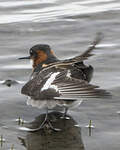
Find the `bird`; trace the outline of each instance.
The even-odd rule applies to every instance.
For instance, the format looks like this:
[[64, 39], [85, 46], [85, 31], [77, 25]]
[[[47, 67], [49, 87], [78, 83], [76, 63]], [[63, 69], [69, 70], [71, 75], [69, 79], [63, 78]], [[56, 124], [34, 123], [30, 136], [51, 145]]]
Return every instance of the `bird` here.
[[42, 108], [46, 109], [46, 115], [44, 120], [41, 125], [37, 128], [35, 129], [31, 129], [31, 131], [36, 131], [42, 129], [46, 124], [52, 129], [56, 131], [60, 130], [55, 128], [54, 128], [51, 123], [48, 115], [49, 113], [49, 109], [53, 109], [57, 106], [58, 106], [65, 109], [63, 116], [65, 119], [68, 109], [72, 107], [75, 107], [81, 104], [82, 100], [82, 98], [95, 98], [108, 97], [112, 95], [107, 91], [103, 89], [100, 89], [99, 86], [90, 84], [93, 74], [93, 67], [90, 65], [85, 65], [84, 61], [88, 59], [90, 57], [94, 55], [92, 52], [96, 45], [101, 41], [101, 37], [102, 36], [98, 35], [88, 48], [87, 50], [80, 55], [74, 57], [69, 59], [61, 60], [56, 57], [53, 51], [49, 45], [47, 44], [38, 44], [29, 49], [29, 53], [30, 55], [26, 57], [22, 57], [18, 59], [31, 59], [33, 63], [32, 66], [33, 70], [32, 71], [31, 79], [22, 87], [21, 92], [23, 94], [29, 97], [28, 101], [27, 99], [27, 104], [36, 107], [40, 109]]

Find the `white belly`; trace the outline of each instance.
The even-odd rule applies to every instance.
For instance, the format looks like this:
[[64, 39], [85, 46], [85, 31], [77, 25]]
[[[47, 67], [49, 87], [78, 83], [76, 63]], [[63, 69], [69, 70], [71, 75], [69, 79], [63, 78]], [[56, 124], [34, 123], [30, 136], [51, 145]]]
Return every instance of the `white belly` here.
[[36, 107], [40, 109], [44, 108], [53, 109], [54, 109], [54, 108], [59, 106], [60, 107], [65, 107], [72, 108], [77, 107], [81, 104], [82, 100], [80, 101], [77, 100], [73, 102], [69, 101], [64, 102], [66, 101], [54, 100], [38, 100], [28, 99], [27, 101], [27, 105], [31, 105], [32, 107]]

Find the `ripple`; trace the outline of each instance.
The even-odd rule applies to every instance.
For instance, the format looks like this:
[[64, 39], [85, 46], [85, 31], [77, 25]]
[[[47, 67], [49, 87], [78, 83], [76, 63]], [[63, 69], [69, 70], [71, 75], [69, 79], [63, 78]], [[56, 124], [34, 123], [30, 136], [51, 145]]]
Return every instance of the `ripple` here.
[[12, 85], [20, 84], [24, 84], [25, 82], [26, 81], [21, 81], [10, 79], [6, 79], [8, 80], [0, 80], [0, 84], [6, 85], [6, 86], [10, 87]]
[[[96, 2], [95, 0], [91, 1], [79, 2], [61, 3], [59, 2], [61, 1], [51, 0], [53, 1], [47, 0], [43, 0], [41, 1], [30, 1], [29, 3], [25, 1], [19, 2], [21, 1], [15, 2], [17, 3], [11, 2], [0, 2], [0, 7], [15, 7], [19, 8], [20, 6], [24, 6], [20, 9], [14, 9], [8, 13], [7, 14], [3, 12], [1, 15], [0, 22], [0, 24], [6, 23], [17, 22], [24, 22], [28, 21], [37, 22], [41, 21], [42, 22], [48, 22], [55, 21], [66, 20], [66, 17], [74, 16], [79, 15], [84, 15], [94, 13], [99, 13], [111, 10], [119, 10], [120, 6], [120, 3], [113, 0], [106, 1], [106, 3], [103, 2], [103, 0], [100, 0]], [[45, 4], [46, 3], [52, 3], [52, 5], [46, 5], [45, 7], [41, 8], [38, 7], [41, 3]], [[36, 7], [33, 7], [23, 8], [28, 5], [28, 4], [32, 6], [35, 5], [39, 5]], [[73, 19], [67, 19], [67, 21], [71, 21], [75, 20], [75, 18]], [[92, 4], [95, 3], [94, 5]], [[100, 3], [102, 4], [99, 4]]]
[[105, 47], [114, 47], [119, 45], [117, 44], [107, 43], [105, 44], [100, 44], [95, 47], [98, 47], [100, 48]]
[[1, 69], [8, 69], [6, 70], [13, 69], [31, 69], [32, 68], [30, 64], [26, 64], [20, 65], [22, 64], [17, 65], [13, 64], [15, 65], [7, 65], [1, 66]]
[[13, 58], [18, 58], [18, 54], [12, 54], [14, 55], [9, 54], [11, 55], [2, 55], [1, 54], [0, 59], [4, 60], [2, 59], [8, 59], [6, 60]]
[[81, 4], [88, 4], [99, 3], [110, 2], [114, 2], [116, 0], [99, 0], [95, 1], [97, 0], [91, 0], [93, 1], [90, 0], [86, 0], [88, 1], [78, 2]]
[[44, 0], [38, 1], [40, 0], [37, 0], [33, 1], [10, 1], [4, 2], [0, 2], [0, 7], [12, 7], [23, 6], [28, 5], [26, 6], [31, 5], [44, 3], [53, 3], [57, 1], [55, 0]]

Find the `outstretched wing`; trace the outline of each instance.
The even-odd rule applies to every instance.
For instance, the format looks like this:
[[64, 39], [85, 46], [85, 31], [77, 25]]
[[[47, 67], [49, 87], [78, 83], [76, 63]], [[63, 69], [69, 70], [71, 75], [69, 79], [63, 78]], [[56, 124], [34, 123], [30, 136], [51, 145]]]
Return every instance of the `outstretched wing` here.
[[[91, 53], [96, 46], [101, 40], [102, 38], [102, 34], [100, 33], [98, 33], [95, 39], [90, 45], [90, 46], [85, 52], [80, 55], [70, 59], [63, 60], [53, 63], [49, 64], [45, 67], [46, 69], [50, 68], [54, 66], [55, 67], [62, 67], [66, 68], [67, 66], [72, 65], [78, 62], [81, 62], [87, 59], [91, 56], [93, 56], [93, 54]], [[83, 67], [84, 69], [84, 66], [82, 66], [84, 65], [78, 66], [82, 68]]]
[[50, 72], [46, 77], [42, 78], [41, 78], [40, 74], [38, 75], [23, 86], [22, 90], [22, 94], [28, 95], [29, 96], [35, 100], [53, 99], [57, 99], [62, 97], [65, 98], [74, 98], [72, 99], [79, 98], [90, 98], [103, 97], [110, 96], [110, 94], [104, 90], [98, 88], [98, 86], [92, 85], [87, 82], [83, 80], [79, 80], [74, 78], [69, 77], [69, 70], [64, 70], [60, 72], [60, 70], [59, 70], [55, 72]]
[[[39, 68], [38, 66], [38, 72], [37, 70], [36, 72], [37, 68], [35, 69], [31, 75], [33, 77], [34, 77], [38, 74], [41, 74], [41, 72], [49, 69], [54, 67], [59, 68], [68, 68], [79, 63], [79, 70], [82, 69], [86, 69], [86, 66], [81, 63], [82, 62], [87, 59], [94, 54], [91, 53], [96, 46], [101, 40], [102, 38], [102, 34], [100, 33], [98, 33], [95, 39], [90, 45], [90, 46], [85, 52], [80, 55], [70, 59], [63, 60], [59, 60], [58, 62], [47, 64], [47, 65], [45, 64], [41, 65], [41, 63]], [[40, 69], [41, 68], [43, 69]]]

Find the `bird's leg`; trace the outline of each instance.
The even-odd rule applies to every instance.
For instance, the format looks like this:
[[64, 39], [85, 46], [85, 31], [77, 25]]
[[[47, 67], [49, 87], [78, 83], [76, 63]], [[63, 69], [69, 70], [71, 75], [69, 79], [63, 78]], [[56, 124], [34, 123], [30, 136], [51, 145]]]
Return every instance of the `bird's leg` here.
[[49, 128], [55, 131], [61, 131], [61, 129], [55, 128], [53, 126], [51, 122], [50, 121], [48, 114], [48, 108], [46, 108], [46, 112], [44, 120], [41, 125], [37, 128], [33, 129], [28, 128], [24, 127], [19, 129], [31, 132], [35, 132], [40, 130], [44, 128], [44, 127]]
[[62, 117], [60, 118], [65, 119], [69, 119], [69, 117], [67, 115], [68, 107], [64, 107], [64, 112]]
[[68, 107], [65, 107], [65, 111], [63, 115], [65, 118], [67, 115]]
[[46, 111], [45, 118], [41, 125], [40, 124], [40, 129], [44, 128], [44, 127], [48, 121], [48, 108], [46, 108]]
[[47, 107], [46, 111], [47, 109], [45, 119], [41, 125], [42, 125], [42, 129], [46, 124], [49, 126], [45, 126], [55, 131], [60, 131], [62, 129], [54, 128], [51, 122], [50, 121], [48, 114], [48, 109]]
[[51, 122], [50, 121], [48, 114], [48, 108], [46, 108], [46, 113], [45, 118], [41, 125], [39, 125], [41, 126], [36, 129], [33, 130], [36, 131], [44, 128], [45, 127], [49, 128], [55, 131], [60, 131], [60, 129], [54, 128]]

